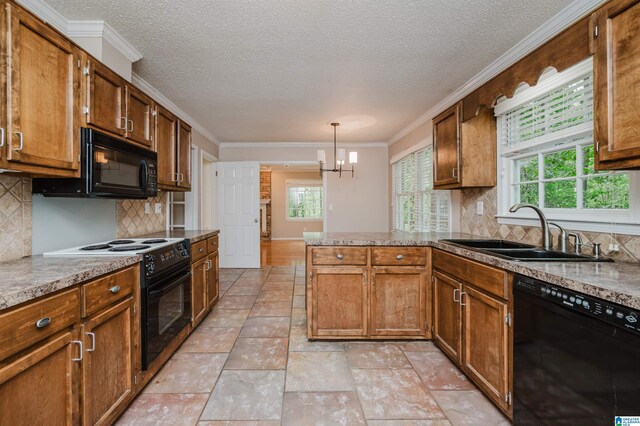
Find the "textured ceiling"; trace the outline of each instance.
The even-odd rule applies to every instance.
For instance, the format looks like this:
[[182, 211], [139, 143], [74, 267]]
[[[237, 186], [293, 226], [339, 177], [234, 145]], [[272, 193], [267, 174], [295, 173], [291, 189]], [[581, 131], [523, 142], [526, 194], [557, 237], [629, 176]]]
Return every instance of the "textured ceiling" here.
[[338, 129], [338, 141], [386, 141], [425, 112], [570, 3], [570, 0], [404, 0], [400, 1], [378, 0], [280, 0], [46, 0], [67, 19], [101, 19], [106, 21], [141, 52], [145, 57], [133, 66], [135, 71], [198, 121], [221, 141], [328, 141], [332, 139], [331, 121], [338, 120], [345, 124]]

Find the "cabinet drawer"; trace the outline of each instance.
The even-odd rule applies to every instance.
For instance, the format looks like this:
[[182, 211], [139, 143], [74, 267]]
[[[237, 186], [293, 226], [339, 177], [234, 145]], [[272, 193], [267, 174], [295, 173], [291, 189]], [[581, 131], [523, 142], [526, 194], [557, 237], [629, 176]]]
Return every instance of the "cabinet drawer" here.
[[427, 264], [426, 248], [418, 247], [377, 247], [372, 249], [372, 264], [375, 265], [409, 266], [423, 266]]
[[0, 360], [28, 347], [49, 336], [79, 321], [80, 317], [80, 297], [78, 287], [18, 308], [5, 313], [0, 313]]
[[205, 240], [192, 244], [191, 249], [191, 261], [192, 263], [198, 261], [203, 258], [207, 255], [207, 242], [208, 241]]
[[499, 269], [438, 250], [433, 250], [433, 267], [445, 272], [467, 283], [504, 299], [508, 299], [508, 282], [509, 276], [506, 271]]
[[218, 250], [218, 237], [216, 234], [216, 236], [208, 238], [207, 241], [207, 250], [208, 254], [210, 254]]
[[86, 317], [119, 300], [132, 294], [137, 283], [135, 270], [135, 266], [96, 280], [82, 286], [82, 316]]
[[324, 247], [320, 248], [312, 248], [312, 261], [313, 265], [367, 265], [367, 248], [361, 247]]

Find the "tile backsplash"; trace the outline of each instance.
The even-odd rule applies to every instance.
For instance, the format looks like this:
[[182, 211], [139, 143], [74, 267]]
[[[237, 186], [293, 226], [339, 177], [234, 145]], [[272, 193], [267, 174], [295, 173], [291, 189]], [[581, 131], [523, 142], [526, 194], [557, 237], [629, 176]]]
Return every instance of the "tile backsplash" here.
[[[117, 238], [128, 238], [150, 233], [164, 231], [166, 228], [166, 212], [167, 192], [158, 192], [158, 195], [147, 200], [123, 200], [117, 202], [116, 211]], [[156, 202], [161, 204], [161, 213], [155, 213], [154, 211]], [[150, 205], [151, 212], [147, 215], [144, 208], [147, 201]]]
[[20, 258], [31, 254], [32, 240], [32, 218], [31, 220], [32, 209], [31, 179], [11, 176], [10, 175], [0, 174], [0, 261], [6, 261]]
[[[484, 237], [504, 239], [534, 244], [539, 244], [543, 235], [539, 227], [534, 227], [500, 224], [496, 220], [497, 208], [497, 188], [468, 189], [461, 191], [461, 210], [460, 214], [461, 224], [461, 232], [468, 233]], [[640, 262], [640, 236], [578, 231], [585, 243], [600, 242], [604, 254], [620, 261], [631, 262]], [[484, 207], [484, 215], [476, 215], [476, 206], [478, 201], [483, 201]], [[608, 244], [619, 244], [619, 252], [608, 252]], [[557, 244], [557, 231], [552, 230], [554, 237], [554, 243]]]

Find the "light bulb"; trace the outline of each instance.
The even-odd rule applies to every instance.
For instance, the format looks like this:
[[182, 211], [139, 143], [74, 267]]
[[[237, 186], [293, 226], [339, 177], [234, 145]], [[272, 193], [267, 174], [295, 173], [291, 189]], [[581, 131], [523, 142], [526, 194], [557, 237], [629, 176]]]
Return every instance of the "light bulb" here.
[[357, 152], [350, 152], [349, 155], [349, 163], [352, 164], [357, 164], [358, 158]]
[[325, 163], [326, 162], [326, 158], [325, 151], [323, 150], [317, 150], [317, 161], [321, 163]]

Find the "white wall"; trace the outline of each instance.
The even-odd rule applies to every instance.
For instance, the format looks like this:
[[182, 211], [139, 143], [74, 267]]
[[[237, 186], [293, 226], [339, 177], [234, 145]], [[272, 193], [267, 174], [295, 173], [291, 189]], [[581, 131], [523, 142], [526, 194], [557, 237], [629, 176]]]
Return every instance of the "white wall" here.
[[[350, 173], [345, 173], [341, 179], [334, 173], [329, 173], [326, 190], [327, 207], [327, 221], [326, 232], [385, 232], [389, 230], [388, 155], [387, 146], [371, 147], [359, 147], [354, 144], [348, 146], [347, 151], [357, 150], [358, 154], [355, 177], [351, 178]], [[248, 147], [244, 145], [235, 148], [232, 144], [225, 144], [220, 147], [220, 161], [258, 161], [268, 163], [287, 161], [315, 161], [317, 146], [303, 147]], [[328, 161], [333, 161], [333, 154], [330, 148], [322, 147], [327, 151]]]

